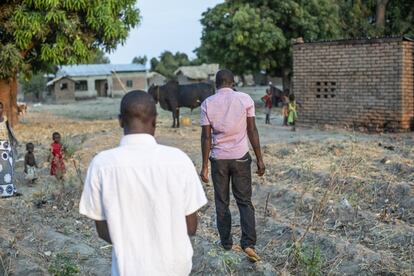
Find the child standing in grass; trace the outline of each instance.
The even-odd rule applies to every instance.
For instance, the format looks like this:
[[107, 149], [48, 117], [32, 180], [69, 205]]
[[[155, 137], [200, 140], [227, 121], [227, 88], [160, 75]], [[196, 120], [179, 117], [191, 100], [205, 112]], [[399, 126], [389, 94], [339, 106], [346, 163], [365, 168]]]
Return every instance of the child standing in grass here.
[[51, 164], [51, 168], [50, 173], [51, 175], [56, 176], [57, 179], [62, 180], [65, 173], [66, 172], [63, 157], [64, 159], [63, 152], [63, 148], [61, 142], [61, 137], [60, 133], [56, 132], [54, 132], [52, 136], [53, 142], [51, 145], [51, 149], [48, 160]]
[[266, 117], [265, 124], [270, 124], [270, 117], [272, 105], [272, 93], [270, 89], [266, 89], [266, 95], [265, 95], [260, 99], [264, 102], [265, 106], [265, 111]]
[[27, 152], [25, 156], [24, 163], [24, 168], [25, 178], [29, 181], [29, 185], [34, 184], [38, 177], [37, 173], [37, 169], [38, 167], [35, 159], [34, 152], [34, 144], [30, 142], [26, 144], [26, 148]]
[[288, 111], [288, 124], [292, 126], [292, 131], [294, 131], [296, 130], [295, 125], [297, 118], [297, 105], [294, 94], [290, 94], [289, 96]]

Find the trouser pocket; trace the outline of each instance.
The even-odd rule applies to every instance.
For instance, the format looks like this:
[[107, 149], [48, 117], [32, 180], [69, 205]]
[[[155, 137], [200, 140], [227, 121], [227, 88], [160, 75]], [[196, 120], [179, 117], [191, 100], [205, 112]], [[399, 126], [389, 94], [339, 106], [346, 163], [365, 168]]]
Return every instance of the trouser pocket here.
[[249, 153], [246, 153], [244, 156], [239, 159], [234, 160], [238, 163], [251, 163], [252, 159]]

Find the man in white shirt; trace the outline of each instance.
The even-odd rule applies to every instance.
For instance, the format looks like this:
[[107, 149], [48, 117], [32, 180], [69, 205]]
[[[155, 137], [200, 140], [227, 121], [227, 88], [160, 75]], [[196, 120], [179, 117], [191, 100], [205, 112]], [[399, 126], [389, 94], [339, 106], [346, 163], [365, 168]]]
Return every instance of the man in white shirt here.
[[121, 101], [119, 120], [124, 134], [119, 147], [99, 153], [92, 161], [89, 167], [80, 204], [80, 213], [94, 220], [99, 237], [113, 245], [112, 258], [112, 275], [187, 275], [191, 272], [193, 251], [188, 235], [194, 235], [197, 227], [197, 210], [208, 202], [193, 164], [189, 157], [178, 149], [157, 144], [154, 135], [156, 123], [156, 106], [151, 96], [142, 91], [133, 91], [126, 94]]

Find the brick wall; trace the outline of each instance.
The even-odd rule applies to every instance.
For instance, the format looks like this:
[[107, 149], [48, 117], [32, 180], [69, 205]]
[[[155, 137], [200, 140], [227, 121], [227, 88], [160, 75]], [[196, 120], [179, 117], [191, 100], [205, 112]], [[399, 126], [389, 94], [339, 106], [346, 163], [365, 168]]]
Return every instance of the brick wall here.
[[402, 131], [409, 130], [414, 115], [413, 60], [413, 42], [405, 41], [401, 38], [387, 38], [385, 39], [359, 40], [350, 40], [327, 42], [296, 44], [293, 48], [293, 91], [302, 106], [299, 110], [299, 122], [310, 124], [329, 124], [353, 127], [365, 127], [371, 130], [381, 130]]
[[401, 84], [402, 88], [402, 97], [403, 101], [402, 104], [402, 117], [401, 124], [404, 129], [408, 129], [409, 128], [414, 129], [414, 42], [403, 41], [402, 49], [403, 51], [402, 55], [403, 59], [402, 78]]
[[63, 78], [55, 83], [54, 86], [54, 90], [52, 94], [52, 101], [55, 103], [61, 103], [61, 104], [74, 102], [75, 100], [75, 92], [74, 94], [75, 88], [75, 82], [72, 80], [65, 78]]

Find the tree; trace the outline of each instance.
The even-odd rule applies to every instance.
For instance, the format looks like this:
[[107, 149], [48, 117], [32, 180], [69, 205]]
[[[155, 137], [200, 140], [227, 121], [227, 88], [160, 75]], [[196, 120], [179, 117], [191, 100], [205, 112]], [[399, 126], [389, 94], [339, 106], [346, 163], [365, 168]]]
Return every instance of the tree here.
[[110, 63], [110, 59], [106, 56], [104, 51], [100, 49], [97, 49], [92, 59], [89, 63], [92, 64], [108, 64]]
[[340, 36], [339, 8], [335, 0], [288, 0], [284, 1], [272, 0], [259, 0], [255, 1], [239, 0], [230, 0], [204, 12], [201, 21], [203, 28], [201, 45], [196, 51], [199, 57], [218, 63], [240, 75], [264, 70], [270, 74], [282, 74], [284, 78], [284, 88], [288, 87], [289, 83], [288, 78], [291, 66], [291, 40], [301, 37], [308, 41], [322, 39], [332, 39]]
[[146, 64], [148, 60], [147, 56], [145, 55], [143, 56], [137, 56], [133, 58], [132, 63], [141, 64], [146, 65]]
[[140, 21], [139, 12], [135, 7], [135, 0], [108, 0], [104, 1], [92, 0], [88, 1], [84, 0], [6, 0], [1, 2], [0, 7], [0, 99], [3, 104], [9, 118], [13, 124], [17, 121], [16, 87], [17, 73], [35, 72], [46, 69], [49, 64], [59, 65], [64, 64], [86, 63], [91, 61], [98, 48], [108, 51], [117, 47], [118, 43], [124, 43], [130, 29], [137, 25]]
[[385, 26], [385, 18], [387, 5], [389, 1], [390, 0], [376, 0], [376, 27], [380, 29], [383, 29]]
[[342, 30], [343, 36], [347, 38], [362, 37], [384, 36], [397, 35], [414, 35], [414, 0], [344, 0], [340, 2], [341, 11], [340, 15], [342, 26]]
[[150, 62], [151, 67], [151, 71], [155, 71], [163, 75], [169, 79], [175, 79], [176, 77], [173, 73], [181, 66], [198, 65], [197, 63], [189, 60], [187, 54], [178, 52], [174, 54], [169, 51], [164, 51], [160, 56], [159, 60], [153, 57]]
[[32, 98], [35, 100], [41, 100], [43, 91], [45, 91], [46, 87], [46, 78], [44, 77], [44, 73], [40, 72], [37, 73], [29, 78], [23, 77], [20, 78], [19, 82], [22, 86], [25, 96], [26, 98], [26, 94], [32, 94]]

